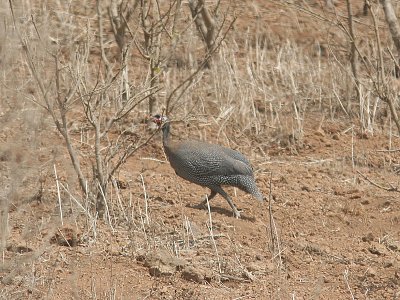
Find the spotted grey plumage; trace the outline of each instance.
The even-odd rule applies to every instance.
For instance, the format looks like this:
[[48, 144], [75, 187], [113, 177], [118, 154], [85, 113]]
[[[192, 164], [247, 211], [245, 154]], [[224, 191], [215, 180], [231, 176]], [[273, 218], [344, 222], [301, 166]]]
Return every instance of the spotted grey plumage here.
[[[235, 217], [240, 217], [240, 213], [235, 206], [227, 193], [222, 189], [222, 185], [234, 186], [252, 195], [259, 200], [263, 200], [263, 196], [257, 187], [255, 182], [252, 168], [248, 159], [238, 151], [217, 145], [195, 140], [183, 141], [178, 142], [170, 140], [170, 122], [165, 116], [155, 115], [152, 121], [161, 127], [163, 134], [163, 144], [165, 153], [172, 167], [175, 171], [177, 175], [193, 183], [209, 188], [212, 192], [208, 197], [209, 201], [218, 193], [224, 197], [232, 208]], [[207, 199], [201, 203], [201, 205], [207, 204]]]

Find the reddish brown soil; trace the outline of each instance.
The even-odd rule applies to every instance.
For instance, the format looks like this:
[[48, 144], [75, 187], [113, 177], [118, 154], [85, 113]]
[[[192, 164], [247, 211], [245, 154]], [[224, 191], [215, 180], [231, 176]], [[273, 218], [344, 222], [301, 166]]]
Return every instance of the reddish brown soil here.
[[[129, 161], [120, 177], [122, 181], [130, 182], [128, 190], [133, 195], [134, 203], [132, 210], [142, 209], [142, 217], [145, 203], [139, 175], [143, 176], [148, 197], [149, 222], [146, 226], [146, 235], [140, 230], [141, 222], [112, 229], [104, 222], [99, 220], [96, 229], [98, 242], [94, 243], [93, 235], [79, 231], [81, 226], [71, 223], [62, 227], [57, 221], [57, 205], [32, 201], [10, 212], [11, 231], [5, 258], [7, 263], [2, 270], [3, 288], [16, 298], [24, 297], [61, 299], [98, 297], [107, 298], [113, 295], [118, 299], [210, 299], [286, 299], [290, 297], [305, 299], [324, 297], [331, 299], [365, 298], [370, 299], [397, 299], [399, 292], [399, 224], [400, 216], [398, 192], [386, 191], [367, 182], [364, 176], [382, 186], [397, 185], [397, 175], [385, 166], [395, 162], [396, 154], [376, 151], [387, 149], [388, 139], [384, 136], [352, 136], [351, 131], [330, 133], [331, 126], [322, 129], [308, 128], [303, 147], [297, 155], [288, 155], [284, 149], [270, 157], [253, 156], [248, 152], [255, 167], [259, 186], [271, 203], [279, 244], [272, 245], [268, 201], [260, 203], [239, 191], [233, 201], [243, 210], [242, 219], [234, 219], [228, 205], [220, 196], [211, 201], [211, 216], [204, 210], [193, 208], [206, 193], [205, 189], [188, 183], [177, 177], [167, 163], [148, 160], [147, 158], [164, 160], [159, 140]], [[165, 257], [165, 262], [153, 262], [153, 268], [161, 268], [177, 255], [187, 266], [168, 269], [165, 275], [151, 276], [151, 263], [146, 263], [153, 251]], [[55, 229], [29, 227], [29, 221], [36, 225], [41, 218], [53, 219], [62, 232]], [[72, 244], [79, 240], [74, 247], [62, 246], [53, 239], [64, 236]], [[124, 192], [123, 204], [128, 206], [128, 192]], [[27, 277], [32, 276], [31, 288], [26, 281]], [[212, 234], [207, 227], [212, 217]], [[272, 197], [268, 193], [271, 180]], [[64, 217], [73, 220], [73, 213]], [[25, 258], [29, 268], [24, 263]]]
[[[356, 125], [353, 131], [347, 121], [325, 122], [319, 127], [321, 116], [310, 116], [306, 121], [303, 140], [296, 145], [283, 147], [274, 142], [266, 148], [266, 155], [261, 155], [259, 150], [244, 146], [240, 150], [249, 157], [255, 169], [257, 181], [268, 201], [261, 203], [240, 191], [228, 190], [237, 206], [243, 210], [242, 219], [235, 219], [225, 200], [218, 195], [211, 203], [211, 213], [195, 207], [208, 191], [185, 181], [176, 176], [164, 158], [159, 137], [155, 139], [127, 162], [118, 178], [127, 187], [121, 191], [120, 200], [113, 194], [111, 210], [113, 229], [107, 220], [95, 220], [78, 212], [73, 200], [63, 193], [64, 225], [60, 224], [59, 208], [54, 176], [47, 176], [44, 194], [34, 197], [38, 187], [33, 188], [20, 197], [23, 201], [13, 198], [9, 213], [9, 233], [0, 271], [0, 296], [6, 299], [301, 299], [400, 299], [400, 210], [398, 180], [395, 168], [399, 163], [398, 152], [387, 152], [390, 142], [390, 149], [400, 149], [400, 140], [377, 131], [374, 135], [360, 132]], [[280, 17], [278, 6], [257, 1], [258, 13], [266, 19]], [[242, 12], [239, 22], [241, 28], [254, 17], [250, 7], [237, 5]], [[175, 132], [187, 137], [191, 129], [176, 125]], [[277, 25], [271, 21], [271, 31], [278, 30]], [[257, 137], [265, 141], [271, 137]], [[2, 162], [12, 158], [2, 157]], [[267, 11], [276, 7], [276, 12]]]

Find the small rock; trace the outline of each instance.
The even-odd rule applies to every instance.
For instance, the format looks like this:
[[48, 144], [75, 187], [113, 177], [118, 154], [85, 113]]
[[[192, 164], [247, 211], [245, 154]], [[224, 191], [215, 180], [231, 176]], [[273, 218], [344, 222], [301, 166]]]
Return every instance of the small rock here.
[[354, 194], [350, 196], [349, 199], [357, 199], [361, 198], [361, 194]]
[[147, 251], [143, 249], [139, 249], [136, 254], [136, 256], [135, 256], [137, 261], [140, 262], [144, 262], [147, 254]]
[[392, 299], [399, 299], [400, 297], [400, 291], [395, 291], [397, 292], [394, 292]]
[[61, 246], [72, 247], [78, 246], [77, 245], [80, 238], [80, 233], [73, 227], [68, 225], [64, 225], [63, 227], [57, 229], [56, 233], [54, 234], [50, 240], [51, 243], [57, 244]]
[[114, 245], [110, 247], [112, 248], [109, 250], [111, 255], [113, 256], [117, 256], [121, 255], [121, 252], [118, 246]]
[[368, 251], [371, 253], [379, 256], [384, 255], [386, 254], [387, 250], [385, 246], [381, 244], [377, 243], [373, 243], [371, 247], [368, 248]]
[[371, 267], [367, 269], [366, 275], [369, 277], [375, 277], [377, 273], [376, 269]]
[[387, 247], [387, 248], [393, 251], [399, 251], [400, 247], [400, 242], [396, 241], [389, 241], [389, 243], [388, 241], [386, 245]]
[[362, 241], [365, 242], [370, 242], [374, 240], [374, 237], [372, 233], [371, 232], [366, 235], [362, 237]]
[[261, 261], [263, 258], [261, 255], [257, 254], [255, 257], [256, 260]]
[[13, 284], [17, 285], [17, 286], [21, 284], [23, 280], [23, 277], [19, 275], [14, 276], [14, 275], [15, 274], [11, 273], [9, 274], [8, 274], [1, 279], [1, 282], [6, 285]]
[[288, 179], [287, 181], [286, 177], [282, 176], [280, 177], [274, 181], [279, 182], [284, 184], [288, 184]]
[[387, 268], [393, 267], [394, 265], [393, 261], [388, 261], [384, 263], [384, 267]]
[[23, 253], [32, 252], [33, 250], [32, 248], [21, 245], [16, 246], [10, 245], [6, 247], [7, 251], [23, 254]]
[[345, 191], [341, 188], [340, 187], [336, 187], [335, 189], [334, 187], [334, 195], [341, 196], [345, 195]]
[[197, 266], [188, 266], [183, 269], [182, 274], [182, 278], [188, 281], [194, 282], [201, 283], [207, 282], [210, 283], [212, 278], [212, 274], [207, 270]]
[[358, 132], [357, 136], [359, 137], [357, 138], [364, 139], [369, 139], [369, 137], [367, 133], [365, 132]]
[[266, 262], [265, 269], [268, 273], [271, 273], [277, 269], [277, 267], [274, 263], [273, 261], [269, 260]]
[[258, 272], [263, 269], [259, 264], [254, 262], [250, 262], [247, 266], [248, 267], [246, 267], [249, 272]]
[[182, 269], [186, 265], [186, 261], [182, 259], [172, 256], [168, 251], [164, 250], [160, 250], [156, 252], [152, 252], [147, 254], [144, 260], [144, 265], [149, 268], [150, 275], [155, 276], [169, 276], [173, 274], [177, 271]]
[[127, 181], [119, 180], [118, 179], [115, 181], [117, 188], [122, 189], [127, 189], [129, 187], [129, 183]]

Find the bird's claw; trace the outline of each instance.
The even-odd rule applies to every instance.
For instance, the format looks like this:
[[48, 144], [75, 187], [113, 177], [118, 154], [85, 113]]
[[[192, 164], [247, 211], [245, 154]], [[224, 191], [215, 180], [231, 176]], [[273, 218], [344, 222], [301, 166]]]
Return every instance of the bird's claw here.
[[203, 201], [203, 202], [200, 203], [192, 206], [195, 208], [200, 209], [207, 209], [208, 207], [207, 208], [207, 203]]
[[243, 210], [234, 209], [233, 212], [235, 218], [238, 219], [241, 217], [241, 213]]

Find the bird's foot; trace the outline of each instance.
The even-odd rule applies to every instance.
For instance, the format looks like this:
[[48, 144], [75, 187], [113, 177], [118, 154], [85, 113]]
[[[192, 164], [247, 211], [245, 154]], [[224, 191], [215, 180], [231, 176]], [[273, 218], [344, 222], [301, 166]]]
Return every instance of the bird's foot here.
[[201, 203], [194, 205], [193, 204], [193, 208], [202, 209], [208, 209], [207, 204], [207, 202], [206, 201], [202, 201]]
[[238, 210], [236, 207], [234, 210], [233, 208], [233, 213], [235, 218], [239, 219], [241, 217], [240, 214], [242, 211], [243, 210]]
[[[203, 209], [208, 210], [208, 206], [207, 202], [208, 202], [206, 198], [205, 200], [200, 203], [196, 205], [194, 205], [191, 207], [198, 209]], [[239, 209], [234, 205], [232, 207], [232, 211], [235, 218], [239, 219], [241, 216], [241, 212], [243, 212], [243, 210]]]

